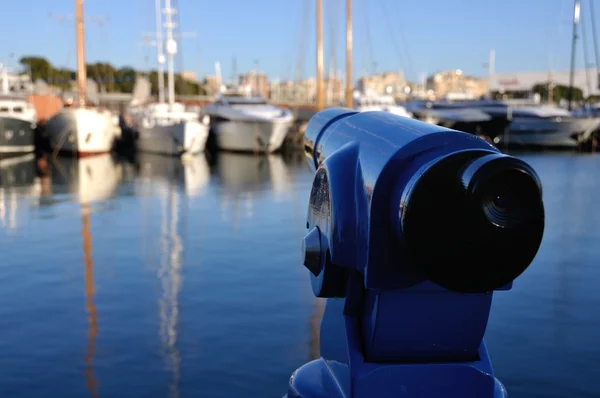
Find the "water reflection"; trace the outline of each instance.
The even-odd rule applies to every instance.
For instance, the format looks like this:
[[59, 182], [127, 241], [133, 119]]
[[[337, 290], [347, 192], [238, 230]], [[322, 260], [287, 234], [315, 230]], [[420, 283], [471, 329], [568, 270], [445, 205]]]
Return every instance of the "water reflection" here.
[[255, 214], [255, 199], [263, 194], [270, 195], [276, 200], [285, 198], [290, 192], [290, 173], [289, 166], [280, 154], [274, 154], [259, 156], [230, 153], [219, 153], [216, 159], [213, 172], [218, 176], [217, 180], [220, 189], [221, 203], [221, 217], [223, 221], [228, 221], [231, 215], [234, 227], [234, 233], [237, 233], [240, 218], [252, 219]]
[[32, 197], [39, 194], [39, 181], [36, 181], [35, 166], [35, 159], [34, 154], [20, 156], [4, 159], [0, 159], [0, 222], [4, 229], [14, 232], [18, 228], [17, 211], [20, 197]]
[[89, 203], [97, 201], [103, 201], [114, 197], [118, 185], [121, 179], [122, 168], [120, 163], [116, 163], [110, 154], [99, 155], [82, 158], [70, 158], [60, 157], [52, 158], [50, 162], [52, 169], [52, 188], [54, 194], [63, 193], [68, 193], [81, 203]]
[[[160, 350], [166, 368], [171, 374], [171, 380], [169, 384], [169, 397], [179, 397], [180, 364], [181, 360], [179, 350], [177, 346], [179, 322], [179, 296], [182, 285], [182, 270], [184, 247], [180, 230], [185, 229], [185, 219], [187, 215], [187, 199], [198, 195], [204, 192], [210, 178], [208, 165], [204, 156], [195, 157], [182, 163], [179, 159], [162, 156], [143, 154], [136, 159], [139, 172], [138, 188], [141, 193], [157, 195], [160, 206], [160, 225], [158, 241], [147, 244], [147, 230], [151, 230], [146, 224], [155, 212], [151, 205], [154, 198], [143, 194], [142, 201], [142, 252], [148, 252], [150, 247], [160, 247], [160, 262], [157, 273], [162, 288], [158, 303]], [[152, 259], [145, 258], [146, 266], [152, 268]], [[180, 185], [184, 189], [177, 189]]]
[[158, 302], [160, 323], [160, 335], [162, 352], [166, 367], [172, 372], [172, 380], [169, 387], [169, 396], [174, 397], [179, 397], [178, 388], [180, 373], [180, 354], [176, 345], [177, 339], [179, 312], [178, 299], [182, 283], [182, 277], [181, 273], [182, 267], [183, 243], [178, 231], [179, 224], [178, 209], [180, 205], [178, 193], [171, 184], [168, 190], [163, 191], [161, 198], [162, 209], [161, 216], [161, 234], [160, 243], [162, 255], [158, 275], [161, 281], [162, 294]]
[[92, 243], [90, 231], [89, 208], [87, 204], [83, 204], [82, 225], [82, 230], [84, 257], [85, 300], [85, 305], [88, 316], [88, 344], [85, 359], [85, 364], [86, 368], [84, 372], [86, 381], [86, 386], [93, 398], [98, 397], [97, 386], [97, 382], [94, 373], [93, 361], [95, 350], [96, 335], [98, 334], [98, 328], [97, 311], [94, 302], [94, 295], [95, 293], [94, 284], [92, 250]]
[[178, 158], [145, 153], [139, 153], [136, 157], [136, 166], [139, 178], [144, 182], [144, 187], [152, 187], [149, 182], [154, 181], [160, 184], [171, 181], [178, 183], [184, 190], [186, 196], [191, 197], [201, 196], [205, 194], [210, 180], [210, 169], [205, 154], [202, 153], [195, 156], [186, 157], [182, 159]]

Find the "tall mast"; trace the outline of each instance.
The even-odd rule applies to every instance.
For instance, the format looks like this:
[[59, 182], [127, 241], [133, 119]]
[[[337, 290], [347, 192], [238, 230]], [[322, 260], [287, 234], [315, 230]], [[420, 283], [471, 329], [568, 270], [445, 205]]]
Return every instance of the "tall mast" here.
[[323, 42], [322, 19], [322, 0], [316, 0], [316, 12], [317, 44], [317, 57], [316, 90], [316, 104], [318, 112], [324, 108], [323, 74]]
[[575, 0], [574, 8], [573, 23], [572, 39], [571, 50], [571, 56], [570, 73], [568, 95], [568, 111], [572, 110], [573, 92], [575, 60], [575, 54], [577, 34], [577, 26], [579, 22], [580, 14], [580, 0]]
[[157, 75], [158, 83], [158, 89], [159, 103], [164, 103], [165, 100], [164, 95], [164, 69], [165, 57], [163, 53], [163, 48], [164, 44], [162, 39], [162, 35], [161, 0], [155, 0], [156, 28], [156, 39], [157, 53], [158, 71]]
[[168, 101], [171, 106], [174, 104], [175, 95], [174, 76], [174, 57], [177, 52], [177, 43], [173, 36], [173, 29], [175, 25], [172, 20], [172, 15], [177, 11], [171, 8], [171, 0], [165, 0], [165, 10], [164, 10], [166, 18], [165, 24], [166, 34], [166, 47], [167, 59], [168, 81]]
[[488, 69], [488, 96], [491, 100], [492, 86], [492, 79], [495, 72], [495, 50], [491, 49], [489, 54]]
[[353, 99], [352, 96], [352, 44], [353, 46], [352, 37], [353, 39], [352, 30], [352, 0], [346, 0], [346, 107], [352, 108]]
[[600, 63], [597, 36], [595, 20], [595, 14], [593, 5], [594, 1], [588, 1], [589, 4], [591, 19], [592, 34], [594, 46], [594, 51], [596, 64], [597, 82], [597, 89], [600, 89]]
[[86, 72], [85, 57], [84, 34], [84, 23], [83, 0], [75, 0], [76, 16], [77, 62], [77, 76], [78, 98], [78, 106], [85, 106], [86, 98]]

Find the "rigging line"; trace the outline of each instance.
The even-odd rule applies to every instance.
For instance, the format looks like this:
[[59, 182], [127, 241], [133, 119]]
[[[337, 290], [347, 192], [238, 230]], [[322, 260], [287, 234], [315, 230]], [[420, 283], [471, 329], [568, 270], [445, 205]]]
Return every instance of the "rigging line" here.
[[308, 27], [309, 13], [311, 9], [310, 5], [313, 3], [309, 0], [304, 0], [304, 5], [303, 16], [302, 20], [301, 31], [299, 51], [299, 55], [296, 73], [296, 78], [298, 81], [302, 80], [304, 73], [304, 64], [306, 52], [306, 48], [308, 31]]
[[177, 45], [176, 64], [175, 71], [179, 68], [179, 79], [175, 78], [175, 90], [178, 91], [180, 96], [183, 95], [182, 87], [184, 83], [182, 74], [183, 68], [183, 53], [182, 49], [183, 35], [181, 29], [181, 23], [180, 19], [181, 11], [179, 8], [178, 0], [171, 0], [171, 8], [178, 11], [173, 15], [173, 22], [175, 23], [174, 32], [173, 32], [176, 39]]
[[330, 0], [328, 3], [328, 9], [330, 29], [330, 52], [329, 50], [330, 57], [329, 74], [329, 78], [332, 78], [331, 73], [333, 69], [334, 75], [337, 62], [337, 46], [336, 48], [337, 40], [337, 35], [339, 31], [340, 0]]
[[[597, 35], [595, 20], [595, 15], [593, 3], [593, 0], [588, 0], [590, 10], [590, 14], [592, 31], [592, 35], [594, 47], [595, 60], [597, 76], [600, 76], [600, 65]], [[597, 81], [597, 84], [600, 88], [600, 81]]]
[[[391, 37], [392, 43], [399, 59], [400, 65], [404, 66], [405, 62], [404, 57], [399, 44], [395, 37], [395, 33], [391, 24], [388, 13], [383, 0], [380, 0], [379, 3], [381, 7], [384, 17], [384, 21], [389, 32], [389, 36]], [[406, 63], [409, 68], [409, 73], [413, 73], [411, 64]]]
[[375, 64], [370, 31], [368, 7], [367, 0], [363, 2], [364, 11], [363, 14], [364, 18], [365, 30], [366, 48], [367, 46], [369, 64], [367, 68], [367, 72], [375, 72], [371, 69]]
[[549, 57], [549, 69], [553, 69], [552, 65], [553, 57], [552, 51], [550, 49], [551, 44], [558, 42], [562, 36], [563, 30], [562, 16], [565, 15], [566, 0], [562, 0], [560, 4], [560, 8], [558, 13], [556, 17], [556, 30], [555, 32], [556, 36], [552, 38], [548, 45]]
[[584, 64], [586, 79], [586, 84], [588, 91], [588, 95], [592, 94], [591, 93], [591, 81], [589, 71], [589, 62], [588, 51], [587, 38], [586, 31], [584, 23], [585, 16], [582, 12], [579, 23], [581, 31], [582, 36], [582, 40], [584, 60]]
[[403, 28], [401, 24], [398, 24], [398, 29], [402, 46], [404, 50], [404, 54], [408, 65], [408, 70], [409, 74], [416, 76], [414, 65], [412, 61], [412, 56], [411, 58], [409, 47], [407, 43]]

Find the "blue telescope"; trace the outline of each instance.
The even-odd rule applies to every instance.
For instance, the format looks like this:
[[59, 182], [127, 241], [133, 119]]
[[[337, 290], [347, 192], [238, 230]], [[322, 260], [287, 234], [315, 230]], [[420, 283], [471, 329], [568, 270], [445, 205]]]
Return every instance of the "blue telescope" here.
[[505, 397], [507, 393], [501, 382], [495, 377], [483, 338], [486, 328], [494, 290], [510, 290], [513, 281], [531, 264], [541, 243], [544, 227], [544, 211], [540, 181], [535, 171], [524, 161], [501, 153], [493, 146], [475, 136], [383, 112], [357, 112], [343, 108], [330, 108], [316, 114], [309, 122], [305, 135], [305, 149], [309, 163], [315, 171], [308, 209], [307, 224], [308, 232], [303, 241], [304, 265], [310, 270], [313, 293], [327, 299], [320, 334], [320, 358], [297, 369], [290, 379], [287, 397], [423, 397], [468, 398]]

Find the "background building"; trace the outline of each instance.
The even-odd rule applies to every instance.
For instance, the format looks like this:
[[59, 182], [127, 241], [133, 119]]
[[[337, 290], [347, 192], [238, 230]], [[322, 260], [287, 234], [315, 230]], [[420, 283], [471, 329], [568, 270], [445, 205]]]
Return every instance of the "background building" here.
[[488, 95], [488, 81], [482, 78], [465, 75], [461, 69], [456, 70], [439, 72], [428, 77], [426, 85], [428, 92], [438, 99], [448, 98], [449, 99], [473, 99]]
[[181, 74], [182, 78], [189, 81], [196, 82], [196, 73], [192, 71], [182, 71]]
[[251, 91], [259, 94], [266, 98], [269, 96], [269, 81], [267, 75], [254, 71], [239, 76], [239, 85], [242, 87], [250, 87]]
[[356, 85], [356, 89], [362, 92], [370, 92], [377, 95], [389, 95], [400, 98], [406, 95], [406, 91], [407, 83], [402, 74], [394, 72], [386, 72], [388, 73], [383, 73], [359, 78]]
[[[554, 86], [559, 85], [568, 86], [570, 71], [533, 71], [531, 72], [498, 73], [491, 76], [490, 81], [490, 88], [492, 92], [503, 94], [504, 93], [531, 93], [533, 87], [537, 84], [547, 84], [550, 80]], [[600, 94], [598, 87], [599, 80], [596, 69], [580, 69], [575, 71], [574, 76], [574, 86], [582, 90], [584, 98]]]

